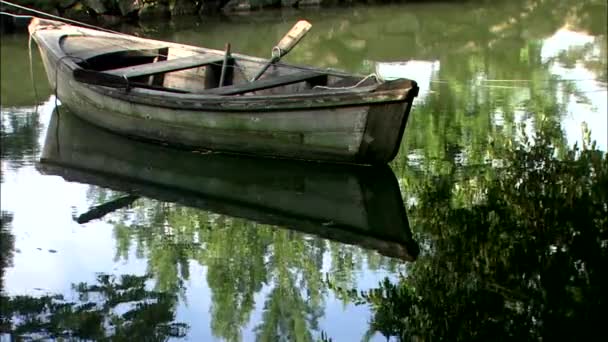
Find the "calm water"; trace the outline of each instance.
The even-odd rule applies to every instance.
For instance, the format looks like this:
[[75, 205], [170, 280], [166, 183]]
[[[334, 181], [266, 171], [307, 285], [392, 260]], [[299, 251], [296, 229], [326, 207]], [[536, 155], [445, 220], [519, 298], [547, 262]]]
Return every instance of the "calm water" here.
[[[36, 50], [33, 65], [36, 93], [29, 78], [27, 35], [2, 36], [1, 48], [2, 151], [1, 188], [2, 317], [0, 331], [34, 336], [141, 337], [234, 341], [319, 340], [324, 335], [336, 341], [383, 340], [386, 334], [396, 339], [463, 340], [582, 338], [600, 328], [605, 319], [607, 300], [608, 228], [607, 95], [607, 22], [605, 1], [515, 1], [502, 5], [411, 5], [272, 12], [224, 19], [184, 20], [122, 29], [143, 36], [219, 48], [229, 41], [234, 51], [263, 56], [299, 17], [312, 21], [313, 29], [287, 58], [289, 62], [415, 79], [421, 86], [400, 151], [390, 170], [376, 170], [364, 175], [352, 170], [297, 167], [289, 163], [275, 167], [249, 160], [221, 160], [128, 142], [82, 124], [63, 108], [57, 111]], [[129, 206], [81, 224], [75, 221], [90, 208], [117, 200]], [[169, 186], [129, 182], [95, 172], [117, 170], [124, 166], [124, 176], [146, 178]], [[74, 169], [38, 164], [43, 149], [49, 159], [72, 160]], [[137, 191], [143, 197], [126, 197], [126, 190]]]

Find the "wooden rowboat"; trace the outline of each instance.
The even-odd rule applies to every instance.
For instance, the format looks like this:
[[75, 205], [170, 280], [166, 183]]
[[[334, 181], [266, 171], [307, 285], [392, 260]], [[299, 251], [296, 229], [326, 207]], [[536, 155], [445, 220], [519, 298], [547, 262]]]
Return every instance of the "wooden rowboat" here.
[[[199, 154], [128, 139], [91, 125], [68, 111], [62, 109], [59, 114], [54, 113], [51, 118], [38, 170], [45, 174], [62, 176], [66, 180], [95, 185], [163, 201], [177, 203], [235, 217], [246, 218], [260, 223], [274, 225], [377, 251], [381, 254], [406, 260], [413, 260], [417, 257], [419, 248], [412, 235], [396, 177], [388, 165], [367, 166], [309, 162], [241, 156], [218, 153]], [[132, 202], [132, 197], [126, 196], [127, 203]]]
[[[39, 47], [48, 78], [62, 104], [87, 121], [123, 135], [192, 148], [275, 157], [348, 163], [377, 164], [390, 162], [398, 152], [412, 103], [419, 90], [414, 80], [402, 79], [383, 82], [373, 77], [364, 77], [326, 69], [320, 69], [275, 63], [257, 81], [249, 81], [266, 65], [267, 60], [238, 54], [231, 54], [224, 64], [225, 52], [221, 51], [106, 32], [35, 18], [28, 28]], [[223, 68], [225, 72], [223, 86], [218, 86]]]

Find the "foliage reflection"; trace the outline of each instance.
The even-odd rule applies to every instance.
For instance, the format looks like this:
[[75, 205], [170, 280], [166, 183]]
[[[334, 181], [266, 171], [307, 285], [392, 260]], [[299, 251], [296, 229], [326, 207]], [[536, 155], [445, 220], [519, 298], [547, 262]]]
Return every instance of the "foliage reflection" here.
[[[546, 121], [538, 126], [533, 140], [524, 139], [510, 147], [500, 148], [502, 166], [479, 173], [459, 174], [453, 172], [426, 178], [419, 186], [417, 203], [409, 209], [416, 223], [416, 236], [426, 248], [422, 256], [396, 284], [386, 280], [376, 289], [360, 296], [344, 293], [359, 303], [370, 303], [375, 312], [370, 329], [404, 340], [419, 338], [426, 340], [485, 340], [499, 337], [511, 340], [547, 339], [574, 340], [586, 337], [591, 338], [600, 327], [608, 299], [605, 292], [608, 285], [608, 277], [604, 271], [608, 258], [608, 157], [587, 140], [584, 147], [558, 152], [554, 141], [560, 141], [560, 130], [553, 124]], [[564, 156], [556, 159], [556, 153]]]

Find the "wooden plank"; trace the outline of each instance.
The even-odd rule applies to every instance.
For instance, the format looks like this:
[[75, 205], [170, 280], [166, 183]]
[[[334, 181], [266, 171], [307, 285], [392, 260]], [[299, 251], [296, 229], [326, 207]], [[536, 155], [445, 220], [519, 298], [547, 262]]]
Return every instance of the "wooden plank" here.
[[203, 66], [213, 63], [223, 63], [223, 56], [196, 55], [194, 56], [186, 57], [167, 60], [154, 63], [145, 64], [104, 71], [107, 74], [130, 78], [134, 77], [147, 76], [182, 70]]
[[[158, 55], [156, 59], [155, 63], [166, 61], [168, 57], [169, 52], [169, 48], [165, 47], [158, 50]], [[153, 85], [162, 87], [164, 82], [164, 74], [159, 74], [154, 76], [153, 77], [151, 83]]]
[[128, 82], [125, 78], [118, 76], [101, 72], [95, 70], [85, 69], [75, 69], [72, 74], [73, 78], [78, 82], [97, 85], [110, 87], [117, 88], [128, 88]]
[[295, 93], [267, 96], [248, 96], [232, 97], [228, 102], [224, 96], [214, 96], [207, 93], [186, 93], [182, 94], [172, 93], [152, 92], [145, 89], [138, 89], [134, 92], [126, 92], [109, 88], [100, 88], [96, 90], [100, 98], [111, 98], [139, 105], [182, 110], [211, 110], [237, 112], [245, 112], [258, 111], [262, 112], [282, 110], [316, 110], [322, 108], [331, 108], [335, 107], [368, 105], [376, 103], [403, 102], [407, 96], [407, 90], [399, 90], [387, 92], [374, 93], [367, 89], [356, 89], [347, 91], [322, 93], [310, 92]]
[[310, 71], [305, 71], [276, 77], [270, 77], [244, 84], [240, 84], [236, 85], [217, 88], [205, 91], [204, 94], [225, 95], [234, 95], [271, 88], [274, 87], [287, 85], [304, 81], [309, 81], [325, 79], [327, 78], [327, 74], [322, 74], [318, 72]]
[[152, 84], [137, 82], [132, 82], [122, 77], [88, 69], [74, 69], [73, 74], [74, 80], [83, 83], [114, 88], [121, 88], [127, 89], [136, 87], [160, 91], [164, 91], [177, 94], [185, 94], [189, 92], [179, 89], [169, 88]]
[[82, 37], [66, 36], [60, 43], [64, 51], [71, 56], [77, 58], [88, 59], [110, 54], [119, 53], [139, 53], [152, 56], [156, 55], [159, 49], [165, 48], [162, 45], [158, 47], [150, 43], [138, 42], [125, 39], [113, 38], [108, 38]]

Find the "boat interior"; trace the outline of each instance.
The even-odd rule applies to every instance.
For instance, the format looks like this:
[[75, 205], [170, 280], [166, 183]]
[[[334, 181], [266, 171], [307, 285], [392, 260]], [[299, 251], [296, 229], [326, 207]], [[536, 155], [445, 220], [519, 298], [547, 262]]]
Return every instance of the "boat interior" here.
[[273, 95], [351, 89], [355, 86], [362, 88], [379, 84], [376, 79], [345, 75], [307, 68], [303, 68], [277, 63], [270, 66], [260, 78], [254, 81], [251, 80], [266, 63], [255, 59], [236, 56], [215, 50], [169, 44], [165, 46], [158, 44], [119, 38], [65, 35], [60, 41], [61, 48], [81, 69], [74, 70], [75, 79], [82, 82], [114, 87], [132, 88], [137, 87], [179, 93], [196, 93], [214, 95]]

